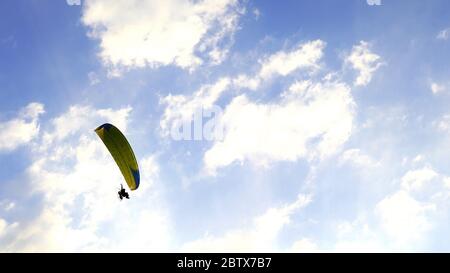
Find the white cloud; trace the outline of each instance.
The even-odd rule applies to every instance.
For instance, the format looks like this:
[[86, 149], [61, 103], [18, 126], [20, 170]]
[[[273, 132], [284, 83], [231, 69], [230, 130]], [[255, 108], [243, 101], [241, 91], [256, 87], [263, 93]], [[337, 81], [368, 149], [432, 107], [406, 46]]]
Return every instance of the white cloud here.
[[254, 15], [256, 20], [258, 20], [261, 15], [261, 13], [259, 9], [255, 8], [252, 10], [252, 11]]
[[[237, 29], [237, 21], [244, 11], [237, 0], [190, 1], [184, 0], [156, 1], [152, 0], [120, 0], [112, 2], [107, 0], [85, 0], [82, 22], [91, 29], [90, 36], [100, 40], [100, 56], [106, 65], [110, 67], [111, 75], [120, 75], [120, 70], [138, 67], [155, 67], [173, 64], [180, 67], [192, 70], [209, 58], [212, 63], [217, 63], [223, 60], [226, 55], [227, 47], [225, 39], [232, 42], [232, 37]], [[207, 54], [208, 58], [204, 58], [200, 54]]]
[[44, 132], [43, 136], [44, 140], [44, 145], [49, 145], [55, 140], [62, 140], [70, 136], [79, 134], [81, 132], [91, 132], [100, 125], [107, 122], [115, 124], [120, 130], [126, 130], [127, 118], [131, 110], [131, 107], [127, 107], [116, 111], [112, 109], [96, 109], [90, 106], [75, 105], [70, 107], [68, 111], [58, 117], [51, 120], [53, 130]]
[[49, 159], [38, 161], [29, 168], [29, 175], [33, 180], [34, 190], [44, 194], [44, 207], [37, 218], [24, 228], [10, 247], [15, 251], [70, 251], [158, 251], [166, 249], [169, 238], [167, 217], [161, 210], [156, 197], [153, 182], [157, 173], [152, 173], [156, 163], [151, 157], [141, 160], [142, 182], [138, 192], [131, 192], [131, 198], [125, 206], [117, 199], [116, 192], [123, 179], [113, 161], [97, 139], [88, 140], [83, 138], [76, 148], [76, 153], [72, 157], [75, 161], [74, 167], [69, 167]]
[[[8, 223], [5, 219], [0, 218], [0, 244], [1, 246], [2, 239], [9, 235], [10, 233], [15, 231], [15, 229], [20, 225], [16, 222], [12, 223]], [[6, 249], [4, 249], [0, 248], [0, 252], [6, 251]]]
[[424, 160], [424, 156], [420, 154], [419, 154], [413, 159], [413, 163], [418, 163]]
[[432, 224], [429, 218], [428, 214], [436, 210], [435, 204], [422, 202], [415, 200], [406, 190], [399, 190], [399, 191], [385, 198], [377, 204], [375, 211], [380, 218], [381, 225], [385, 232], [398, 242], [406, 244], [422, 239], [424, 234], [432, 228]]
[[[364, 252], [411, 251], [415, 250], [424, 251], [429, 245], [427, 233], [438, 228], [443, 224], [447, 225], [446, 216], [442, 217], [442, 214], [446, 215], [450, 193], [449, 189], [446, 185], [448, 177], [438, 173], [430, 167], [424, 167], [411, 170], [405, 173], [401, 178], [397, 189], [387, 195], [375, 204], [373, 211], [368, 213], [364, 212], [354, 222], [344, 221], [337, 224], [337, 238], [336, 242], [331, 243], [329, 249], [341, 252]], [[374, 220], [367, 217], [374, 215]]]
[[3, 219], [0, 218], [0, 236], [2, 235], [7, 225], [7, 222]]
[[447, 207], [449, 193], [446, 187], [446, 182], [448, 177], [438, 173], [430, 167], [424, 167], [408, 171], [401, 179], [400, 188], [395, 192], [387, 196], [376, 205], [375, 211], [379, 218], [382, 229], [392, 238], [397, 246], [411, 246], [415, 243], [419, 243], [424, 240], [425, 234], [435, 227], [441, 224], [438, 215], [441, 211], [445, 211]]
[[99, 76], [94, 72], [92, 71], [88, 73], [88, 77], [90, 85], [92, 86], [97, 84], [101, 82]]
[[436, 95], [444, 92], [448, 90], [448, 86], [445, 84], [434, 82], [433, 81], [430, 85], [430, 88], [433, 94]]
[[300, 158], [312, 158], [316, 157], [323, 158], [335, 153], [351, 134], [354, 114], [354, 102], [349, 89], [345, 84], [337, 82], [311, 84], [302, 92], [297, 92], [299, 87], [295, 84], [283, 94], [280, 102], [264, 104], [251, 102], [244, 94], [235, 98], [226, 108], [221, 120], [225, 133], [223, 141], [218, 141], [204, 154], [204, 164], [208, 173], [214, 174], [218, 168], [226, 166], [236, 161], [243, 162], [247, 160], [258, 165], [266, 165], [273, 161], [294, 161]]
[[444, 132], [449, 132], [450, 130], [450, 114], [446, 114], [437, 120], [433, 122], [434, 127], [438, 130]]
[[235, 87], [242, 88], [246, 88], [252, 90], [256, 90], [260, 85], [262, 83], [277, 76], [285, 77], [294, 72], [299, 70], [303, 70], [309, 72], [314, 72], [320, 69], [320, 63], [319, 63], [323, 56], [323, 51], [326, 45], [326, 43], [320, 40], [316, 40], [297, 44], [293, 50], [289, 51], [282, 50], [263, 58], [259, 59], [260, 67], [256, 75], [251, 76], [243, 74], [239, 75], [232, 80]]
[[207, 234], [203, 238], [187, 243], [183, 246], [182, 251], [195, 252], [260, 252], [273, 251], [277, 248], [277, 244], [276, 240], [280, 232], [286, 225], [290, 223], [290, 216], [300, 209], [308, 205], [312, 200], [309, 195], [299, 195], [297, 201], [278, 208], [270, 208], [262, 215], [253, 219], [253, 223], [251, 227], [247, 228], [232, 230], [221, 236], [212, 236]]
[[295, 242], [294, 243], [289, 251], [292, 252], [305, 253], [318, 252], [319, 250], [319, 248], [317, 244], [311, 239], [307, 238], [303, 238]]
[[446, 28], [448, 29], [444, 29], [440, 31], [436, 37], [437, 39], [442, 40], [448, 40], [450, 37], [450, 28]]
[[450, 189], [450, 177], [446, 177], [443, 182], [444, 182], [444, 187], [448, 189], [449, 191]]
[[243, 74], [241, 74], [234, 78], [233, 81], [234, 86], [241, 88], [246, 88], [251, 90], [255, 90], [260, 86], [261, 80], [259, 77], [251, 77], [247, 75]]
[[40, 115], [44, 113], [44, 106], [39, 103], [30, 103], [25, 107], [21, 110], [17, 117], [8, 121], [0, 122], [0, 151], [12, 151], [20, 146], [28, 143], [38, 136], [39, 132], [39, 124], [38, 119]]
[[373, 230], [368, 223], [367, 215], [364, 212], [357, 217], [354, 221], [341, 221], [335, 224], [336, 230], [336, 240], [326, 247], [325, 251], [338, 252], [375, 252], [386, 251], [387, 249], [383, 242], [382, 237]]
[[317, 69], [319, 66], [317, 62], [321, 59], [325, 43], [319, 40], [298, 44], [296, 49], [290, 52], [280, 51], [260, 61], [261, 65], [259, 73], [255, 76], [251, 77], [244, 74], [239, 75], [234, 78], [224, 77], [219, 79], [213, 84], [204, 85], [191, 96], [179, 95], [169, 95], [161, 99], [161, 103], [167, 105], [162, 118], [160, 124], [164, 136], [168, 136], [170, 131], [175, 127], [177, 127], [183, 122], [192, 120], [194, 112], [200, 109], [206, 110], [211, 108], [217, 101], [221, 97], [224, 92], [233, 87], [242, 88], [247, 88], [253, 90], [257, 89], [263, 80], [276, 75], [286, 76], [290, 73], [298, 69]]
[[340, 157], [340, 163], [343, 164], [350, 163], [359, 166], [368, 167], [372, 167], [377, 166], [381, 163], [375, 161], [369, 156], [363, 153], [362, 153], [360, 149], [351, 149], [344, 151]]
[[261, 61], [261, 68], [258, 76], [263, 79], [269, 78], [275, 75], [285, 76], [298, 69], [319, 69], [318, 61], [322, 58], [325, 44], [322, 40], [316, 40], [301, 44], [300, 44], [293, 50], [289, 52], [281, 51], [278, 52]]
[[385, 252], [390, 251], [380, 241], [372, 235], [358, 235], [351, 239], [345, 240], [340, 240], [335, 243], [332, 249], [326, 251], [334, 252], [343, 253], [374, 253]]
[[359, 74], [354, 83], [357, 86], [366, 86], [371, 80], [373, 75], [383, 64], [381, 61], [381, 57], [371, 51], [371, 45], [365, 41], [361, 41], [359, 45], [355, 45], [350, 55], [346, 58], [346, 62], [351, 64], [352, 68], [358, 71]]
[[402, 177], [402, 184], [401, 184], [403, 188], [409, 191], [419, 191], [423, 189], [426, 185], [426, 184], [430, 182], [434, 179], [438, 177], [438, 173], [429, 167], [423, 167], [425, 168], [409, 171]]
[[1, 202], [0, 203], [0, 207], [5, 211], [9, 211], [15, 208], [16, 204], [15, 202], [5, 200]]

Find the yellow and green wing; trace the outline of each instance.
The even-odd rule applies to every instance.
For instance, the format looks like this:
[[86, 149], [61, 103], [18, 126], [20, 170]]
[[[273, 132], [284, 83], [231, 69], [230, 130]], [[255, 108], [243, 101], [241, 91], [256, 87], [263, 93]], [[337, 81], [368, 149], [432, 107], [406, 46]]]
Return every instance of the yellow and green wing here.
[[140, 177], [139, 170], [136, 158], [132, 149], [129, 143], [125, 137], [118, 128], [111, 124], [105, 123], [97, 128], [95, 131], [107, 148], [117, 164], [126, 181], [128, 185], [131, 190], [135, 190], [139, 187]]

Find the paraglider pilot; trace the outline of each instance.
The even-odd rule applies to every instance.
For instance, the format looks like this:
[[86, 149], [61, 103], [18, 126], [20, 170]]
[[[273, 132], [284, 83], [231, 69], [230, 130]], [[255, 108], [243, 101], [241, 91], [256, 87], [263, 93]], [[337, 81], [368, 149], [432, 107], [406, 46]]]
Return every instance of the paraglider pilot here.
[[125, 190], [121, 184], [121, 188], [119, 192], [118, 193], [120, 199], [121, 201], [124, 197], [125, 198], [129, 199], [129, 195]]

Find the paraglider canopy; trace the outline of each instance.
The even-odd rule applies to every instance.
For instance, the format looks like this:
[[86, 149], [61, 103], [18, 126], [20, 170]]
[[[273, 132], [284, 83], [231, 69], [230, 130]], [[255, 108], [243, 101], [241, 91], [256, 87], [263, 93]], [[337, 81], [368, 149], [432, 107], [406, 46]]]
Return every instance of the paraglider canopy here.
[[108, 123], [105, 123], [94, 130], [103, 142], [117, 164], [130, 190], [135, 190], [139, 187], [140, 179], [140, 175], [138, 166], [136, 158], [131, 146], [125, 137], [119, 129], [113, 125]]

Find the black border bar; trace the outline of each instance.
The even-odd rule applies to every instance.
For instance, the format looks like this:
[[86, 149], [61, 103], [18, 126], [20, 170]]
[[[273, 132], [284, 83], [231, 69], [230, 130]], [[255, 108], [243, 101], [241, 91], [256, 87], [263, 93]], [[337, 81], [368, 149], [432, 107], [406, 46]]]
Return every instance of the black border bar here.
[[339, 270], [362, 272], [374, 270], [384, 272], [394, 269], [406, 270], [407, 269], [422, 270], [429, 273], [431, 268], [437, 266], [442, 269], [446, 269], [450, 263], [450, 254], [446, 253], [394, 253], [360, 254], [350, 253], [346, 254], [338, 253], [297, 254], [293, 253], [147, 253], [123, 253], [77, 253], [73, 254], [67, 253], [2, 253], [0, 259], [3, 265], [12, 264], [15, 271], [29, 266], [34, 270], [40, 270], [60, 272], [73, 271], [85, 272], [94, 270], [109, 271], [117, 271], [146, 273], [155, 272], [282, 272], [332, 272]]

